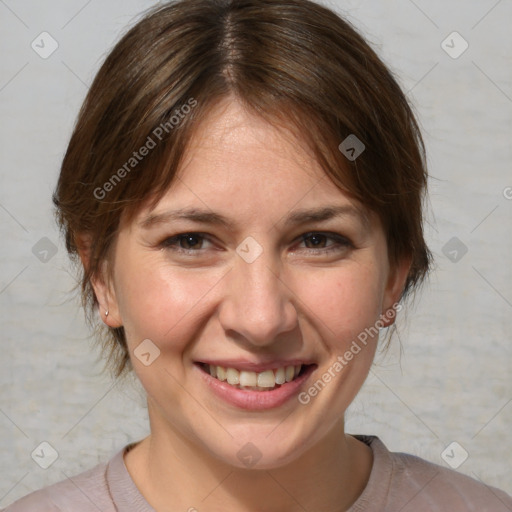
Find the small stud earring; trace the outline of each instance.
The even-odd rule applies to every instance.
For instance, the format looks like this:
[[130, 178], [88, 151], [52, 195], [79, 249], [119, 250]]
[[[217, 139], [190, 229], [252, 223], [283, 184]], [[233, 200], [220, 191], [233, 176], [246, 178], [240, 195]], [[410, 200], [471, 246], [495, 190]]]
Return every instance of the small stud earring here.
[[107, 309], [105, 312], [105, 317], [107, 317], [109, 313], [109, 312]]

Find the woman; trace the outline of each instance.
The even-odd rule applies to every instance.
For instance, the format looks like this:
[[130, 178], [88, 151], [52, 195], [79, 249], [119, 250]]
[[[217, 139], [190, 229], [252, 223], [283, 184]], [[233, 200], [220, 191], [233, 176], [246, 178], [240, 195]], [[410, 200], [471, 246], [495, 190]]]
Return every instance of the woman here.
[[133, 370], [146, 390], [151, 432], [144, 440], [131, 444], [106, 463], [71, 479], [37, 491], [8, 507], [7, 511], [58, 510], [146, 511], [307, 510], [329, 511], [512, 510], [512, 500], [504, 493], [468, 477], [410, 455], [391, 453], [377, 437], [345, 434], [344, 413], [365, 381], [373, 360], [381, 328], [391, 327], [403, 301], [421, 284], [429, 271], [431, 256], [423, 237], [422, 204], [427, 179], [422, 138], [406, 98], [386, 67], [350, 25], [325, 8], [305, 0], [184, 0], [154, 9], [121, 39], [100, 69], [82, 109], [63, 162], [54, 200], [68, 251], [83, 263], [82, 294], [92, 322], [98, 310], [107, 329], [105, 346], [116, 375]]

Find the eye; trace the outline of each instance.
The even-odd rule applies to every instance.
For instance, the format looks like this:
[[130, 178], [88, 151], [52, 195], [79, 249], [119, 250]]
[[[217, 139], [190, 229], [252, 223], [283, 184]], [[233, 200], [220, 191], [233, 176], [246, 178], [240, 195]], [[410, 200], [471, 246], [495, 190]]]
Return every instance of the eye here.
[[[334, 251], [342, 252], [353, 246], [352, 242], [344, 236], [334, 233], [310, 232], [300, 236], [301, 243], [305, 244], [307, 252], [311, 252], [319, 254], [323, 254]], [[181, 233], [165, 239], [159, 245], [160, 248], [190, 255], [197, 255], [210, 247], [204, 247], [205, 243], [211, 243], [207, 236], [202, 233], [190, 232], [188, 233]]]
[[190, 232], [192, 233], [182, 233], [168, 238], [159, 244], [161, 248], [163, 248], [179, 252], [190, 253], [196, 253], [203, 249], [204, 249], [203, 244], [207, 240], [204, 234]]
[[[311, 232], [301, 235], [302, 242], [306, 243], [306, 248], [315, 250], [313, 251], [324, 253], [334, 251], [341, 251], [353, 246], [350, 240], [345, 237], [338, 234], [332, 233]], [[328, 241], [335, 242], [327, 245]]]

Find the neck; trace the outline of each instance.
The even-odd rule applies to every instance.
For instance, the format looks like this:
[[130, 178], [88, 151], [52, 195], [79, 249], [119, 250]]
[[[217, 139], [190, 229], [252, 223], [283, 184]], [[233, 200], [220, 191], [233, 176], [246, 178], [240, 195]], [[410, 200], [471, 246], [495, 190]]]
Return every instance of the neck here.
[[133, 480], [150, 505], [159, 512], [175, 510], [247, 511], [288, 512], [302, 512], [306, 510], [329, 511], [345, 511], [355, 502], [367, 483], [372, 465], [371, 449], [353, 437], [344, 433], [343, 419], [316, 445], [289, 464], [271, 469], [241, 469], [225, 463], [207, 453], [190, 440], [165, 426], [150, 414], [152, 434], [135, 446], [125, 457], [125, 463]]

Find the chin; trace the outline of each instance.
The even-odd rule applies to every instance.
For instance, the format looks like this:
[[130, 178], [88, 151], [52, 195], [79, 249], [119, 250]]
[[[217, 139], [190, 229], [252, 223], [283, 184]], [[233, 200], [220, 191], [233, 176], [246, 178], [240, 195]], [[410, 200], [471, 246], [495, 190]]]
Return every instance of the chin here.
[[231, 433], [233, 437], [223, 436], [212, 443], [212, 437], [205, 438], [202, 443], [207, 451], [225, 464], [241, 469], [254, 469], [267, 470], [285, 467], [295, 461], [319, 440], [319, 436], [324, 433], [311, 426], [306, 430], [299, 431], [296, 425], [295, 431], [291, 431], [287, 418], [267, 423], [260, 421], [253, 425], [239, 424], [235, 427], [226, 425], [226, 429]]

